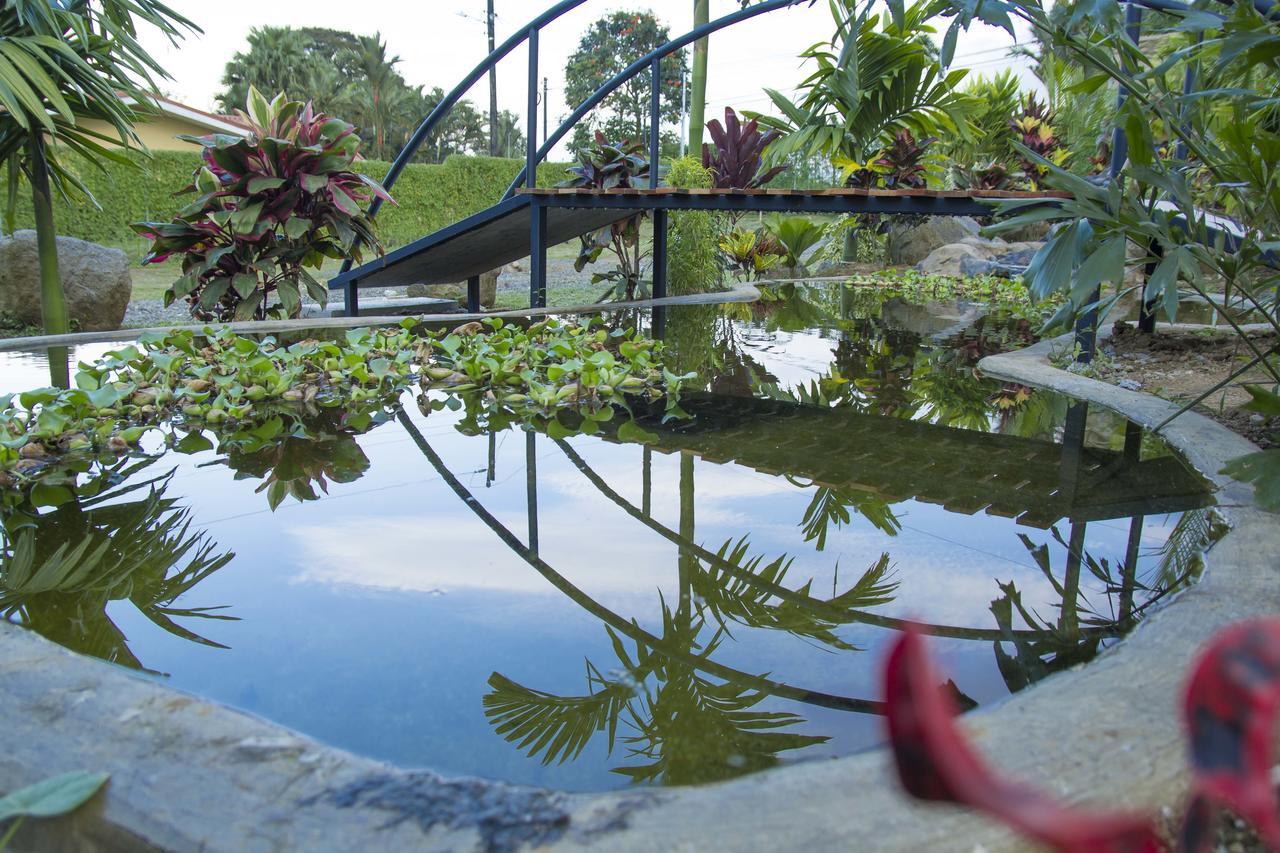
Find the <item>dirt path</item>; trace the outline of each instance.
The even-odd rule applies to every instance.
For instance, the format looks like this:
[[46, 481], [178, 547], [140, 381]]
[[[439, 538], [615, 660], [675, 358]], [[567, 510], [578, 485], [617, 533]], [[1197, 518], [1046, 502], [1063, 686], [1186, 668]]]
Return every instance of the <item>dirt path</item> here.
[[[1154, 335], [1140, 334], [1130, 323], [1116, 323], [1113, 335], [1103, 346], [1094, 367], [1098, 377], [1131, 390], [1141, 390], [1177, 402], [1190, 402], [1252, 359], [1250, 348], [1228, 328], [1223, 331], [1202, 331], [1160, 330]], [[1280, 446], [1280, 421], [1241, 408], [1252, 399], [1244, 386], [1274, 384], [1274, 380], [1261, 368], [1255, 367], [1206, 399], [1197, 409], [1264, 448]], [[1249, 337], [1255, 346], [1263, 352], [1276, 346], [1276, 335], [1259, 333]]]

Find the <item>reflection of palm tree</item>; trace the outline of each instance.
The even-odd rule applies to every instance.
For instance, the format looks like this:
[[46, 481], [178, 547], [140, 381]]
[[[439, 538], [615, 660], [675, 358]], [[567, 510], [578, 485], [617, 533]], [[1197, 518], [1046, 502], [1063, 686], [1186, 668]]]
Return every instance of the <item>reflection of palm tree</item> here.
[[[1030, 556], [1048, 581], [1058, 600], [1058, 619], [1049, 622], [1026, 607], [1014, 583], [999, 583], [1002, 596], [991, 603], [991, 611], [1005, 637], [993, 644], [998, 667], [1012, 693], [1051, 674], [1092, 659], [1106, 640], [1117, 638], [1132, 629], [1150, 607], [1194, 580], [1204, 563], [1191, 559], [1175, 573], [1169, 570], [1178, 564], [1167, 556], [1171, 550], [1197, 554], [1203, 547], [1210, 530], [1195, 520], [1201, 509], [1184, 514], [1165, 548], [1152, 580], [1144, 583], [1137, 575], [1137, 546], [1133, 536], [1126, 558], [1117, 566], [1082, 549], [1083, 536], [1074, 536], [1068, 543], [1054, 527], [1052, 537], [1068, 551], [1068, 561], [1061, 580], [1054, 574], [1047, 545], [1037, 545], [1024, 535], [1020, 537]], [[1105, 604], [1096, 607], [1079, 589], [1078, 573], [1083, 567], [1102, 587]], [[1013, 630], [1015, 618], [1039, 633], [1036, 637], [1016, 636]], [[1145, 597], [1141, 604], [1134, 604], [1138, 594]], [[1013, 646], [1013, 655], [1004, 650], [1005, 644]]]
[[[700, 639], [705, 623], [700, 619], [685, 622], [664, 605], [662, 642], [653, 646], [638, 640], [630, 652], [619, 635], [606, 627], [622, 669], [619, 677], [607, 679], [593, 663], [587, 662], [588, 695], [563, 697], [527, 688], [495, 672], [489, 680], [491, 691], [484, 698], [485, 711], [497, 733], [546, 764], [575, 759], [598, 732], [608, 732], [608, 751], [614, 750], [620, 720], [633, 732], [622, 737], [631, 755], [648, 763], [615, 769], [635, 781], [691, 784], [722, 779], [776, 764], [778, 753], [824, 742], [827, 738], [777, 731], [804, 720], [793, 713], [761, 711], [755, 707], [770, 694], [733, 680], [716, 681], [701, 674], [725, 634], [719, 630], [708, 640]], [[682, 648], [684, 654], [674, 658], [664, 650]]]
[[[82, 497], [41, 515], [33, 512], [13, 513], [0, 531], [0, 614], [68, 648], [129, 667], [142, 668], [123, 634], [106, 613], [109, 602], [127, 600], [152, 622], [171, 634], [197, 643], [224, 648], [176, 623], [177, 618], [233, 619], [215, 612], [221, 608], [175, 608], [177, 600], [234, 558], [231, 553], [214, 556], [215, 545], [190, 529], [189, 512], [162, 496], [172, 474], [128, 485], [128, 479], [153, 462], [147, 460], [133, 465], [120, 464], [103, 470], [76, 490]], [[122, 501], [124, 494], [146, 490], [142, 499]]]

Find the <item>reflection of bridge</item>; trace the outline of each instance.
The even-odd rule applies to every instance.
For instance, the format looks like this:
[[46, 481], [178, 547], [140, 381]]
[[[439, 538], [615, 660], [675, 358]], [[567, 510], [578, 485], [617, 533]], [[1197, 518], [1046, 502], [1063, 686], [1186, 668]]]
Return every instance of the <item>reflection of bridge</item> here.
[[[940, 625], [921, 625], [929, 634], [982, 642], [1043, 642], [1089, 643], [1121, 633], [1142, 611], [1134, 606], [1138, 549], [1145, 514], [1184, 511], [1205, 506], [1211, 498], [1204, 485], [1172, 456], [1140, 461], [1140, 430], [1129, 429], [1124, 451], [1083, 448], [1086, 408], [1080, 404], [1069, 411], [1064, 444], [979, 432], [785, 402], [702, 394], [681, 401], [693, 418], [663, 426], [658, 418], [637, 418], [657, 439], [646, 451], [643, 508], [632, 506], [603, 481], [565, 441], [557, 442], [570, 461], [607, 499], [680, 548], [681, 554], [739, 582], [820, 625], [867, 624], [893, 630], [904, 627], [901, 620], [814, 597], [806, 587], [793, 589], [698, 545], [684, 525], [686, 495], [682, 479], [682, 530], [678, 533], [656, 522], [649, 514], [649, 448], [722, 462], [733, 461], [776, 476], [798, 476], [844, 489], [873, 491], [889, 500], [918, 499], [942, 504], [949, 510], [971, 513], [981, 509], [1047, 527], [1062, 516], [1072, 519], [1067, 561], [1061, 576], [1061, 617], [1058, 628], [988, 629]], [[669, 642], [597, 603], [538, 556], [536, 433], [527, 433], [528, 538], [524, 541], [489, 513], [449, 470], [406, 414], [397, 417], [431, 464], [467, 507], [517, 555], [570, 599], [622, 635], [712, 675], [770, 694], [806, 703], [853, 711], [878, 711], [875, 701], [823, 693], [735, 670]], [[1114, 624], [1081, 626], [1077, 610], [1084, 553], [1084, 534], [1087, 520], [1132, 517], [1129, 541], [1123, 560], [1117, 562], [1121, 607]], [[602, 424], [604, 440], [618, 441], [615, 425]], [[1174, 577], [1171, 588], [1186, 580]]]
[[662, 423], [660, 418], [639, 418], [639, 423], [657, 437], [651, 447], [662, 452], [687, 451], [713, 463], [733, 462], [765, 473], [807, 479], [821, 486], [872, 493], [890, 503], [912, 499], [966, 514], [979, 512], [1012, 518], [1029, 527], [1048, 528], [1063, 517], [1077, 522], [1183, 511], [1204, 507], [1212, 500], [1205, 484], [1174, 456], [1139, 459], [1139, 432], [1132, 430], [1124, 451], [1080, 446], [1076, 448], [1037, 439], [954, 428], [916, 421], [775, 400], [696, 393], [680, 400], [691, 420]]

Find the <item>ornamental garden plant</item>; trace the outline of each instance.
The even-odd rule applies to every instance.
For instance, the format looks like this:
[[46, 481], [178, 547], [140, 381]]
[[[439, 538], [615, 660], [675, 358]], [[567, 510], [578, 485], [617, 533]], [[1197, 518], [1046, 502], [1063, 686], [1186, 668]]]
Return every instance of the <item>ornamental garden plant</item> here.
[[328, 290], [310, 271], [319, 269], [325, 258], [361, 260], [363, 246], [383, 251], [363, 206], [374, 197], [392, 200], [377, 181], [354, 170], [362, 143], [353, 125], [280, 94], [270, 101], [251, 87], [246, 110], [237, 112], [253, 129], [246, 139], [222, 134], [183, 138], [201, 145], [203, 164], [193, 172], [191, 184], [182, 190], [197, 196], [169, 222], [144, 222], [133, 225], [136, 231], [154, 242], [143, 263], [159, 263], [180, 256], [183, 274], [165, 293], [166, 305], [185, 298], [195, 319], [219, 321], [301, 317], [303, 292], [324, 306]]

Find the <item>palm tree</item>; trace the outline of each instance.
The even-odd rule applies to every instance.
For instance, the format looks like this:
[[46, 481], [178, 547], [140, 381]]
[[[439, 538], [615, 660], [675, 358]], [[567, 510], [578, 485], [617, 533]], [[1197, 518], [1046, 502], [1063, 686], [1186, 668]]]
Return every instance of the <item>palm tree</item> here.
[[[52, 205], [52, 189], [64, 195], [75, 192], [93, 200], [87, 188], [60, 159], [60, 147], [97, 164], [107, 161], [133, 165], [125, 153], [103, 144], [143, 148], [133, 128], [139, 113], [150, 112], [148, 93], [156, 88], [152, 75], [167, 76], [137, 40], [138, 23], [150, 24], [175, 41], [184, 29], [198, 31], [194, 24], [157, 0], [66, 0], [57, 4], [44, 0], [6, 0], [0, 15], [0, 160], [8, 166], [9, 200], [6, 217], [7, 229], [12, 231], [20, 175], [26, 177], [31, 187], [40, 267], [43, 322], [47, 333], [67, 333], [70, 324], [58, 271], [56, 237]], [[81, 126], [86, 118], [107, 123], [116, 136], [90, 131]]]
[[379, 32], [371, 36], [359, 36], [357, 46], [346, 54], [344, 64], [349, 65], [356, 79], [343, 91], [341, 99], [351, 120], [372, 137], [374, 158], [385, 159], [394, 152], [389, 150], [388, 131], [404, 111], [412, 94], [394, 67], [403, 60], [398, 56], [388, 57], [386, 44]]
[[779, 161], [794, 153], [867, 163], [898, 130], [907, 130], [917, 138], [967, 133], [966, 120], [975, 102], [956, 88], [967, 73], [962, 69], [941, 73], [928, 32], [929, 8], [923, 3], [906, 8], [900, 25], [890, 14], [871, 14], [869, 6], [858, 12], [854, 0], [840, 0], [831, 4], [837, 31], [831, 40], [813, 45], [801, 55], [818, 65], [801, 86], [801, 96], [795, 102], [774, 89], [765, 90], [783, 116], [761, 116], [761, 123], [785, 134], [769, 148], [772, 158]]
[[[227, 114], [244, 107], [251, 86], [268, 93], [285, 92], [296, 100], [310, 100], [314, 94], [327, 90], [312, 88], [316, 74], [329, 63], [318, 62], [312, 50], [312, 41], [301, 31], [286, 27], [263, 26], [251, 29], [248, 38], [248, 50], [236, 53], [226, 66], [222, 80], [225, 90], [217, 97], [222, 108]], [[336, 88], [327, 91], [336, 92]]]
[[495, 138], [497, 142], [496, 151], [496, 156], [506, 158], [521, 159], [525, 156], [526, 140], [520, 116], [508, 110], [502, 110], [497, 117]]

